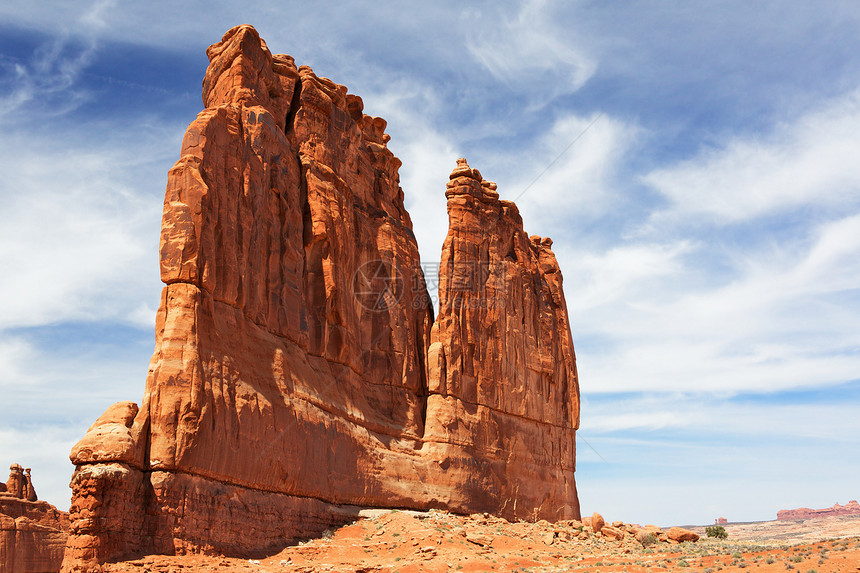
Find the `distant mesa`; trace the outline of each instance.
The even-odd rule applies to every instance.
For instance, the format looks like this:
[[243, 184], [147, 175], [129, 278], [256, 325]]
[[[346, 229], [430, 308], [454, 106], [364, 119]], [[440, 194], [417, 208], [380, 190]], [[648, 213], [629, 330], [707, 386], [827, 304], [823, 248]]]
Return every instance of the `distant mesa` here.
[[208, 553], [248, 557], [267, 555], [355, 518], [360, 507], [450, 510], [459, 513], [490, 513], [510, 519], [578, 520], [580, 512], [574, 476], [580, 401], [574, 349], [560, 271], [550, 239], [526, 234], [518, 208], [461, 158], [445, 187], [449, 225], [439, 272], [439, 314], [435, 318], [399, 176], [400, 162], [387, 147], [386, 120], [365, 114], [361, 98], [285, 55], [273, 55], [252, 26], [237, 26], [206, 51], [210, 61], [203, 83], [204, 109], [186, 130], [178, 161], [168, 173], [159, 250], [163, 293], [156, 319], [156, 343], [141, 403], [121, 402], [107, 409], [73, 448], [71, 531], [63, 569], [89, 571], [105, 562], [145, 554]]
[[832, 507], [821, 509], [800, 508], [788, 510], [780, 510], [777, 514], [777, 520], [802, 520], [829, 517], [848, 515], [860, 515], [860, 505], [857, 500], [852, 500], [843, 506], [836, 502]]
[[715, 525], [725, 525], [729, 522], [728, 521], [725, 517], [719, 517], [715, 519]]
[[38, 500], [29, 468], [24, 468], [18, 464], [13, 464], [10, 468], [10, 477], [5, 483], [0, 482], [0, 573], [29, 573], [59, 571], [62, 562], [69, 529], [69, 518], [67, 513], [59, 511], [51, 504]]

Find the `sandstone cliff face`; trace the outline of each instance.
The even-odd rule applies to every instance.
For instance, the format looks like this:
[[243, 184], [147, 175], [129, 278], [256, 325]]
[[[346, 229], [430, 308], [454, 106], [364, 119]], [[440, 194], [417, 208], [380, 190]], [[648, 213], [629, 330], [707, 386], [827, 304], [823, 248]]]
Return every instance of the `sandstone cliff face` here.
[[[496, 513], [508, 517], [572, 518], [579, 514], [574, 481], [574, 431], [578, 423], [578, 392], [572, 344], [557, 265], [546, 241], [529, 240], [512, 203], [484, 198], [479, 176], [457, 176], [448, 192], [451, 227], [443, 256], [441, 313], [435, 325], [410, 220], [399, 184], [399, 161], [386, 147], [385, 120], [364, 115], [361, 99], [284, 55], [272, 55], [251, 26], [235, 27], [207, 51], [211, 62], [202, 86], [205, 108], [187, 130], [179, 160], [168, 175], [160, 251], [163, 292], [156, 327], [156, 345], [141, 406], [128, 402], [111, 406], [74, 448], [72, 527], [64, 568], [70, 571], [136, 553], [206, 551], [252, 557], [352, 518], [356, 505]], [[488, 272], [477, 271], [474, 291], [458, 290], [462, 263], [489, 263]], [[488, 307], [460, 306], [455, 300], [479, 302], [490, 297]]]
[[0, 487], [0, 573], [38, 573], [59, 571], [62, 562], [69, 529], [69, 516], [47, 502], [38, 501], [29, 471], [14, 463], [8, 481]]
[[428, 353], [429, 383], [426, 442], [463, 446], [488, 466], [485, 473], [499, 478], [481, 487], [488, 497], [518, 504], [516, 509], [503, 515], [556, 519], [561, 515], [578, 517], [579, 507], [574, 484], [575, 434], [579, 418], [578, 388], [572, 341], [558, 264], [550, 248], [552, 240], [526, 235], [516, 205], [499, 199], [495, 184], [484, 179], [462, 159], [450, 177], [447, 190], [449, 231], [443, 246], [439, 285], [440, 313], [432, 329], [431, 344]]
[[852, 500], [843, 506], [837, 503], [832, 507], [820, 509], [800, 508], [789, 510], [778, 510], [777, 517], [778, 520], [802, 520], [844, 515], [860, 515], [860, 503], [856, 500]]

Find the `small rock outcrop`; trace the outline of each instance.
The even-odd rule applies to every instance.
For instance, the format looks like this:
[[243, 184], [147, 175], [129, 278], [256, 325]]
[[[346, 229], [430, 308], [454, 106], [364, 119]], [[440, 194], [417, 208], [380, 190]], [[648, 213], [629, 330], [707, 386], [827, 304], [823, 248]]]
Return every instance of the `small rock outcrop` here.
[[38, 573], [59, 571], [62, 562], [68, 534], [69, 524], [68, 514], [60, 511], [47, 502], [38, 500], [32, 480], [30, 469], [14, 463], [10, 469], [10, 475], [5, 485], [0, 481], [0, 573]]
[[496, 186], [460, 160], [446, 190], [450, 225], [440, 272], [440, 314], [435, 320], [398, 174], [400, 162], [387, 147], [386, 121], [364, 114], [362, 99], [285, 55], [272, 55], [253, 27], [239, 25], [206, 51], [211, 61], [202, 85], [205, 108], [186, 131], [179, 160], [169, 172], [163, 212], [160, 252], [161, 277], [165, 285], [156, 321], [156, 344], [141, 405], [125, 401], [108, 408], [73, 449], [71, 531], [63, 570], [88, 570], [103, 562], [150, 553], [206, 552], [249, 557], [268, 554], [355, 517], [359, 507], [446, 509], [461, 513], [489, 512], [504, 517], [554, 520], [580, 518], [574, 477], [579, 395], [574, 353], [559, 269], [548, 240], [526, 235], [514, 203], [498, 199]]
[[10, 467], [10, 476], [5, 484], [0, 481], [0, 496], [8, 498], [14, 498], [34, 502], [38, 500], [36, 492], [32, 482], [31, 472], [31, 468], [24, 468], [18, 464], [12, 464]]
[[856, 500], [852, 500], [843, 506], [836, 502], [832, 507], [820, 509], [802, 508], [787, 510], [780, 510], [777, 514], [777, 520], [802, 520], [836, 516], [847, 515], [860, 515], [860, 503]]
[[679, 527], [671, 527], [666, 533], [666, 537], [670, 540], [678, 543], [688, 541], [692, 541], [694, 542], [699, 540], [699, 535], [691, 530]]

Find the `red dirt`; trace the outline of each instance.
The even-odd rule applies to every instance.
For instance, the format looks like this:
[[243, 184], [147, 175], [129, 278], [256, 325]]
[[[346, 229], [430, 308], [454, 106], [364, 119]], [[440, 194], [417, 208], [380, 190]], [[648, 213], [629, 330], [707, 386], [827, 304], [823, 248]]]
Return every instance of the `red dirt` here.
[[[568, 524], [512, 522], [482, 514], [464, 516], [435, 512], [379, 512], [320, 538], [287, 548], [270, 558], [254, 560], [194, 555], [174, 556], [153, 556], [104, 566], [106, 571], [176, 573], [188, 571], [321, 572], [385, 572], [414, 573], [504, 571], [558, 572], [562, 571], [639, 572], [684, 571], [739, 571], [817, 573], [860, 571], [860, 538], [856, 532], [860, 520], [842, 522], [841, 529], [855, 536], [794, 544], [765, 539], [768, 523], [756, 524], [756, 542], [732, 537], [733, 530], [742, 537], [750, 525], [726, 527], [730, 537], [726, 540], [707, 539], [679, 544], [659, 543], [644, 548], [628, 534], [623, 541], [614, 541]], [[831, 536], [838, 533], [831, 524], [830, 528], [822, 527], [821, 531]]]

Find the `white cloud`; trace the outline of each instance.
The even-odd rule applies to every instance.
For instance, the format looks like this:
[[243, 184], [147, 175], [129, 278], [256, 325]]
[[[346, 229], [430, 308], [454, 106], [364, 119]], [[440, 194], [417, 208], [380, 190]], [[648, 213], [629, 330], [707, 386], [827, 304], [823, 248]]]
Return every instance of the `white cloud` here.
[[577, 260], [563, 267], [566, 279], [566, 291], [573, 301], [568, 304], [577, 316], [587, 313], [593, 308], [610, 305], [621, 305], [635, 302], [637, 297], [653, 288], [661, 288], [667, 278], [679, 277], [684, 271], [682, 256], [689, 253], [695, 247], [686, 241], [671, 244], [632, 244], [615, 246], [602, 253], [588, 252], [584, 253], [565, 245], [554, 246], [556, 254], [561, 260]]
[[20, 338], [6, 336], [0, 342], [0, 388], [16, 386], [28, 386], [32, 380], [32, 374], [28, 367], [35, 357], [34, 349], [28, 342]]
[[823, 224], [812, 233], [811, 244], [800, 240], [775, 256], [770, 249], [748, 250], [738, 266], [720, 272], [715, 280], [698, 264], [701, 257], [715, 256], [703, 243], [638, 244], [597, 253], [558, 252], [566, 278], [566, 292], [577, 341], [585, 341], [578, 353], [583, 389], [596, 392], [643, 391], [731, 392], [770, 391], [794, 387], [831, 385], [855, 379], [860, 375], [860, 238], [860, 214]]
[[665, 211], [657, 212], [651, 224], [684, 221], [692, 216], [695, 220], [724, 224], [742, 222], [805, 205], [834, 207], [847, 202], [855, 205], [860, 202], [860, 163], [856, 159], [860, 153], [860, 140], [855, 136], [860, 129], [860, 91], [854, 91], [792, 121], [778, 126], [770, 134], [733, 137], [717, 148], [707, 149], [688, 161], [655, 170], [644, 177], [643, 181], [668, 199], [671, 206]]
[[[67, 39], [57, 38], [39, 49], [31, 62], [9, 64], [5, 73], [13, 78], [9, 83], [11, 90], [0, 98], [0, 120], [4, 123], [13, 123], [31, 118], [32, 107], [38, 106], [46, 116], [58, 116], [75, 108], [87, 100], [88, 96], [86, 92], [78, 88], [72, 89], [81, 72], [90, 62], [95, 52], [94, 43], [82, 48], [68, 46]], [[26, 108], [28, 113], [24, 114]]]
[[617, 172], [626, 152], [631, 149], [638, 137], [638, 129], [615, 118], [597, 114], [585, 117], [568, 115], [557, 120], [539, 142], [526, 177], [510, 191], [517, 189], [524, 207], [529, 203], [533, 203], [542, 210], [551, 205], [554, 210], [588, 216], [605, 210], [609, 202], [620, 198], [612, 179]]
[[[757, 143], [751, 139], [739, 139], [678, 166], [652, 173], [645, 179], [672, 201], [666, 208], [652, 207], [648, 230], [627, 238], [626, 244], [597, 248], [591, 245], [555, 246], [566, 279], [566, 293], [579, 349], [578, 356], [583, 388], [592, 392], [651, 391], [719, 392], [772, 391], [788, 388], [837, 384], [860, 377], [860, 191], [860, 170], [846, 155], [860, 151], [852, 134], [860, 124], [860, 92], [854, 92], [778, 129]], [[761, 216], [781, 214], [802, 204], [818, 214], [793, 221], [795, 232], [778, 234], [771, 240], [757, 221]], [[735, 235], [703, 232], [712, 223], [733, 223], [741, 237], [755, 237], [753, 242], [738, 241]]]
[[388, 122], [387, 132], [392, 136], [388, 146], [402, 162], [400, 170], [400, 180], [405, 196], [405, 205], [413, 222], [413, 230], [417, 240], [428, 288], [433, 299], [437, 301], [436, 267], [440, 261], [442, 246], [448, 230], [447, 203], [445, 192], [449, 174], [456, 165], [456, 160], [463, 154], [457, 151], [455, 140], [432, 125], [433, 110], [438, 110], [440, 103], [433, 91], [426, 86], [416, 82], [400, 79], [386, 82], [384, 91], [364, 95], [365, 112], [385, 118]]
[[[50, 424], [20, 428], [0, 427], [0, 460], [4, 464], [20, 463], [24, 467], [31, 468], [33, 484], [39, 499], [47, 501], [63, 511], [68, 511], [71, 497], [71, 491], [68, 485], [74, 468], [69, 459], [69, 452], [76, 441], [81, 437], [74, 434], [77, 429], [66, 426]], [[0, 470], [6, 469], [5, 464]]]
[[553, 22], [552, 7], [544, 0], [529, 0], [522, 3], [519, 12], [512, 18], [501, 17], [502, 21], [492, 26], [483, 18], [479, 27], [467, 36], [466, 44], [470, 54], [497, 79], [505, 82], [509, 88], [520, 90], [532, 90], [531, 106], [540, 107], [558, 95], [577, 91], [596, 71], [596, 62], [586, 55], [585, 50], [571, 45], [574, 35], [568, 30], [562, 31], [557, 29]]
[[159, 290], [157, 250], [162, 190], [170, 160], [165, 161], [167, 147], [173, 155], [178, 144], [178, 135], [171, 126], [147, 127], [139, 124], [80, 133], [59, 130], [50, 136], [22, 131], [8, 133], [0, 143], [0, 153], [15, 169], [6, 172], [0, 191], [5, 206], [0, 213], [0, 260], [5, 278], [0, 284], [0, 329], [41, 325], [73, 320], [111, 320], [140, 323], [140, 305], [154, 306]]
[[[96, 56], [100, 34], [105, 28], [104, 13], [116, 3], [112, 0], [99, 0], [91, 4], [72, 6], [67, 3], [43, 13], [31, 6], [18, 13], [12, 5], [5, 6], [8, 21], [23, 20], [40, 28], [47, 23], [41, 18], [48, 18], [51, 37], [36, 50], [29, 62], [18, 61], [7, 66], [6, 74], [15, 78], [7, 84], [12, 88], [0, 98], [0, 122], [10, 124], [31, 121], [36, 108], [41, 116], [60, 116], [87, 101], [91, 96], [79, 84], [78, 79]], [[67, 17], [58, 17], [58, 13], [70, 10]]]
[[[639, 142], [640, 128], [608, 115], [581, 116], [568, 114], [557, 119], [527, 147], [520, 145], [508, 150], [481, 154], [487, 165], [477, 160], [471, 163], [488, 179], [496, 181], [501, 199], [515, 200], [522, 215], [526, 232], [556, 238], [605, 217], [613, 217], [626, 209], [624, 186], [619, 177], [629, 153]], [[564, 242], [559, 242], [556, 248], [564, 248]]]
[[[860, 469], [860, 463], [849, 455], [860, 429], [855, 407], [851, 402], [804, 403], [795, 397], [795, 403], [780, 403], [781, 397], [743, 402], [699, 395], [650, 392], [623, 398], [585, 399], [577, 450], [577, 480], [584, 515], [599, 510], [606, 518], [665, 525], [706, 524], [721, 515], [734, 521], [775, 519], [777, 510], [801, 506], [823, 507], [855, 497], [853, 478]], [[798, 460], [803, 460], [804, 471], [797, 472]]]
[[406, 194], [406, 206], [412, 219], [414, 232], [420, 249], [422, 265], [425, 270], [425, 278], [432, 298], [436, 302], [438, 295], [438, 265], [441, 260], [442, 246], [448, 231], [447, 201], [445, 195], [447, 176], [453, 169], [459, 156], [454, 150], [452, 143], [433, 130], [428, 130], [419, 134], [413, 132], [408, 142], [398, 147], [399, 156], [404, 162], [404, 166], [401, 170], [401, 184]]
[[754, 436], [758, 439], [775, 439], [789, 434], [798, 439], [818, 439], [848, 443], [855, 442], [855, 435], [860, 435], [860, 420], [856, 415], [856, 408], [850, 403], [779, 403], [786, 399], [777, 393], [768, 399], [760, 397], [754, 401], [734, 401], [729, 398], [698, 393], [649, 392], [632, 396], [609, 399], [605, 398], [592, 400], [585, 398], [587, 408], [583, 408], [582, 421], [583, 432], [588, 436], [642, 437], [657, 433], [666, 436], [665, 430], [680, 431], [671, 438], [676, 440], [685, 436], [704, 435], [716, 428], [727, 441], [745, 436]]
[[[49, 427], [57, 425], [69, 425], [68, 439], [79, 439], [93, 421], [110, 405], [121, 400], [138, 401], [141, 397], [154, 343], [152, 330], [119, 329], [107, 327], [94, 329], [84, 325], [58, 332], [48, 328], [28, 331], [13, 338], [6, 336], [0, 348], [0, 367], [12, 366], [11, 372], [4, 371], [0, 380], [3, 396], [0, 406], [0, 430]], [[105, 336], [100, 330], [109, 332]]]
[[89, 425], [113, 403], [123, 400], [140, 401], [153, 345], [152, 329], [142, 333], [131, 328], [123, 332], [106, 326], [107, 336], [83, 326], [63, 336], [49, 329], [25, 330], [21, 336], [10, 336], [4, 333], [0, 342], [0, 389], [3, 397], [0, 401], [0, 464], [18, 463], [33, 468], [34, 483], [39, 497], [67, 511], [70, 497], [68, 486], [73, 468], [68, 457], [72, 445], [84, 435]]

